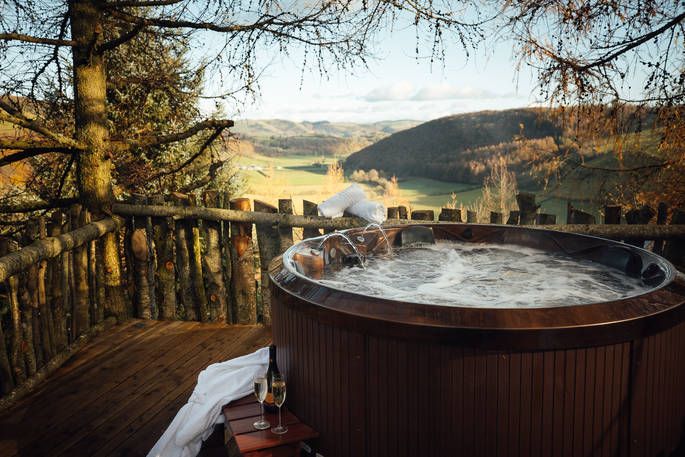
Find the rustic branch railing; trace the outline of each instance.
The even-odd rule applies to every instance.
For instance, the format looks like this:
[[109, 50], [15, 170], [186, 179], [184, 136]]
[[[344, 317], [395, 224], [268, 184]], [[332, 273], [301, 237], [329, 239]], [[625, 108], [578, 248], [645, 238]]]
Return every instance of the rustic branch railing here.
[[[305, 201], [303, 215], [294, 214], [291, 199], [280, 199], [277, 207], [256, 200], [253, 207], [249, 199], [230, 199], [228, 195], [208, 191], [202, 197], [203, 206], [197, 206], [195, 196], [180, 194], [168, 196], [135, 196], [130, 202], [113, 204], [113, 211], [118, 217], [91, 222], [89, 214], [76, 204], [69, 211], [55, 210], [50, 219], [40, 218], [30, 221], [21, 240], [0, 239], [0, 329], [0, 395], [0, 408], [64, 361], [89, 336], [115, 318], [134, 316], [149, 319], [216, 321], [243, 324], [259, 322], [270, 325], [270, 309], [267, 268], [270, 261], [290, 246], [295, 238], [366, 225], [363, 220], [351, 217], [331, 219], [316, 216], [316, 204]], [[640, 245], [649, 239], [654, 250], [682, 266], [685, 262], [685, 211], [675, 209], [668, 225], [666, 205], [659, 205], [657, 212], [647, 207], [622, 213], [621, 207], [609, 206], [604, 209], [605, 224], [597, 224], [594, 216], [569, 206], [566, 225], [556, 224], [556, 215], [539, 213], [533, 194], [520, 194], [517, 199], [520, 209], [509, 214], [491, 213], [490, 221], [600, 236]], [[108, 232], [119, 238], [123, 283], [129, 306], [123, 311], [108, 308], [106, 275], [100, 238]], [[410, 210], [403, 206], [388, 208], [388, 224], [434, 222], [435, 214], [432, 210]], [[461, 210], [444, 208], [437, 217], [438, 221], [457, 222], [462, 220]], [[468, 210], [463, 216], [469, 223], [476, 220], [477, 214]], [[656, 214], [656, 224], [649, 224]], [[627, 224], [620, 224], [623, 215]]]

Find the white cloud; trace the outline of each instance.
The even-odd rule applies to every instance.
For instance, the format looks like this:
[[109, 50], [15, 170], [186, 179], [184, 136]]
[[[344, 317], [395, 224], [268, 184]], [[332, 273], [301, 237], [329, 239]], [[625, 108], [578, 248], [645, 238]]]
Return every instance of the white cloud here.
[[369, 102], [396, 101], [409, 99], [415, 90], [412, 83], [405, 81], [401, 81], [385, 86], [379, 86], [373, 89], [364, 96], [363, 99]]
[[504, 94], [496, 93], [485, 89], [466, 86], [459, 86], [447, 83], [441, 83], [427, 84], [417, 89], [410, 83], [406, 81], [399, 82], [385, 86], [379, 86], [375, 88], [362, 97], [364, 101], [374, 103], [392, 101], [429, 101], [462, 100], [466, 99], [475, 100], [482, 100], [504, 98], [517, 98], [513, 93]]

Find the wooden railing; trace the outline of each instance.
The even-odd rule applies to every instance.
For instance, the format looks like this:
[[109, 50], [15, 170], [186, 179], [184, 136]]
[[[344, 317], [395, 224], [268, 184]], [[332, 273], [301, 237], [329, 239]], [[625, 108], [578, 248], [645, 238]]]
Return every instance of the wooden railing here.
[[[213, 191], [202, 195], [202, 207], [191, 195], [137, 196], [129, 201], [113, 204], [114, 217], [90, 223], [89, 214], [76, 204], [67, 211], [55, 210], [50, 217], [32, 220], [20, 240], [0, 239], [0, 284], [4, 285], [0, 311], [0, 391], [0, 406], [28, 389], [40, 378], [63, 362], [92, 335], [122, 316], [118, 310], [110, 309], [104, 288], [104, 266], [99, 245], [104, 234], [113, 233], [118, 236], [128, 308], [123, 315], [149, 319], [220, 321], [239, 324], [271, 323], [267, 268], [270, 261], [302, 237], [312, 237], [322, 233], [364, 225], [364, 220], [350, 217], [328, 219], [316, 216], [316, 203], [304, 202], [304, 215], [293, 214], [292, 200], [279, 200], [278, 207], [242, 198], [233, 199]], [[657, 212], [647, 208], [629, 211], [624, 216], [631, 225], [619, 224], [622, 214], [621, 207], [605, 207], [605, 224], [597, 224], [593, 216], [569, 206], [566, 225], [557, 224], [555, 215], [540, 214], [532, 194], [519, 194], [519, 210], [506, 214], [490, 213], [490, 222], [529, 225], [612, 238], [651, 248], [680, 265], [685, 264], [685, 213], [674, 209], [671, 221], [667, 225], [665, 205], [659, 205]], [[434, 211], [388, 208], [388, 224], [433, 222], [435, 218]], [[447, 222], [475, 221], [475, 213], [444, 208], [436, 219]]]

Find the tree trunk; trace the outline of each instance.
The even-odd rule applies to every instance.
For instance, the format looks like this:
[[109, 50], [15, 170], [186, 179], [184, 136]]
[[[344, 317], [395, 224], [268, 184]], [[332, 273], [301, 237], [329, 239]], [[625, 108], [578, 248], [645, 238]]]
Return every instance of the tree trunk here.
[[[103, 55], [93, 49], [104, 40], [102, 19], [103, 12], [98, 9], [98, 0], [74, 0], [68, 3], [72, 38], [77, 43], [72, 48], [74, 85], [75, 137], [87, 147], [77, 155], [77, 183], [82, 203], [92, 211], [95, 221], [110, 212], [112, 200], [111, 172], [112, 164], [108, 149], [109, 137], [106, 114], [106, 75]], [[127, 317], [121, 278], [121, 271], [116, 233], [108, 233], [102, 238], [102, 258], [104, 264], [107, 311], [121, 321]]]

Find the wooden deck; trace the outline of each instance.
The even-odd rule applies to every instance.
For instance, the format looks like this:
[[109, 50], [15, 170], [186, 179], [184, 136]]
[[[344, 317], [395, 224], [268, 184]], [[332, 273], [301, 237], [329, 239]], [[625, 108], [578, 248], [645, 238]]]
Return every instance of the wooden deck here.
[[134, 320], [106, 332], [95, 339], [40, 385], [37, 390], [0, 416], [0, 456], [129, 456], [145, 456], [177, 412], [186, 401], [195, 385], [198, 373], [210, 364], [248, 353], [269, 343], [271, 337], [269, 329], [259, 326], [233, 326], [174, 321], [168, 322]]

